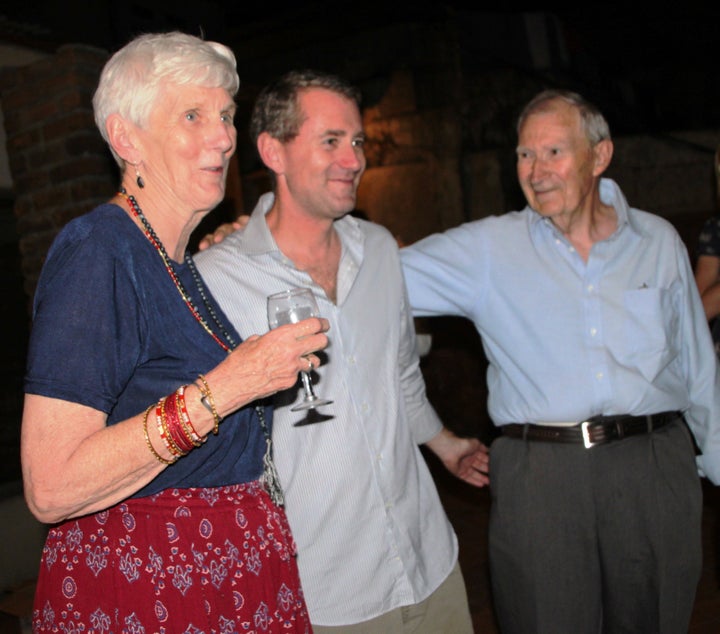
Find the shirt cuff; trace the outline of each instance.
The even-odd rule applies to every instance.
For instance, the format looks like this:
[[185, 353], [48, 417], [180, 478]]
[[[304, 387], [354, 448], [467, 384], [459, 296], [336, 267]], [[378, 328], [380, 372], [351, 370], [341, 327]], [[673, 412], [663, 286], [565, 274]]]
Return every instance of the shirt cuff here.
[[413, 438], [416, 444], [423, 445], [434, 438], [437, 434], [441, 432], [443, 428], [443, 423], [433, 410], [429, 415], [414, 418], [411, 423], [413, 430]]

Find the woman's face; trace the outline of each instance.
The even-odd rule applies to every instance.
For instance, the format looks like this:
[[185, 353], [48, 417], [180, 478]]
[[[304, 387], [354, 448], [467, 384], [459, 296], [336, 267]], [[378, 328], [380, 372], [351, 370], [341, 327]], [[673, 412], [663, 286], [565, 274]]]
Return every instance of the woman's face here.
[[236, 130], [234, 124], [235, 105], [233, 99], [225, 89], [167, 83], [162, 89], [146, 126], [138, 130], [141, 153], [141, 160], [138, 169], [147, 187], [147, 194], [158, 192], [167, 202], [192, 211], [209, 211], [220, 203], [224, 197], [226, 177], [229, 161], [236, 148]]

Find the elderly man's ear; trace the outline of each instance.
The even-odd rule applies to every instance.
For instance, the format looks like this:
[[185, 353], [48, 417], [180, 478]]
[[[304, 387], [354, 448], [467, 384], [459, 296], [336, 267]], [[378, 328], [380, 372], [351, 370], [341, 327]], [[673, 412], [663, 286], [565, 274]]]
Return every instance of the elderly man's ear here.
[[595, 166], [592, 174], [597, 177], [604, 173], [611, 161], [613, 155], [614, 147], [613, 142], [607, 138], [599, 142], [594, 146], [593, 150], [595, 158]]

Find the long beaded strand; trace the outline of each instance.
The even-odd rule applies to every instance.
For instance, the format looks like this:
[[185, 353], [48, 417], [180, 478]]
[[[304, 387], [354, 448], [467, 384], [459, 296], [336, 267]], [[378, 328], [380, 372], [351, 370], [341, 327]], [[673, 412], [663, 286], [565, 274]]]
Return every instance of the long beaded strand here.
[[[123, 187], [118, 194], [126, 199], [132, 214], [142, 222], [145, 235], [158, 252], [168, 272], [183, 300], [195, 318], [212, 338], [228, 353], [238, 345], [225, 328], [208, 299], [204, 286], [190, 254], [186, 252], [184, 257], [206, 309], [226, 340], [227, 344], [218, 337], [203, 318], [175, 272], [172, 262], [160, 240], [142, 211], [133, 195], [128, 195]], [[272, 440], [264, 414], [264, 407], [257, 404], [254, 408], [260, 424], [266, 443], [266, 448], [263, 459], [263, 474], [262, 479], [273, 502], [279, 506], [284, 506], [284, 496], [272, 455]]]
[[[218, 337], [213, 331], [199, 312], [176, 273], [171, 260], [160, 240], [142, 211], [133, 195], [128, 195], [123, 187], [119, 192], [127, 201], [132, 214], [141, 221], [144, 228], [145, 235], [158, 252], [164, 264], [166, 269], [185, 303], [195, 318], [209, 335], [227, 352], [231, 352], [231, 347]], [[221, 327], [223, 334], [228, 340], [232, 340], [229, 334]], [[216, 316], [212, 310], [211, 315], [216, 323], [220, 323]]]
[[226, 329], [216, 313], [205, 292], [204, 284], [198, 272], [193, 259], [190, 253], [186, 251], [184, 259], [190, 271], [197, 289], [205, 306], [213, 321], [218, 327], [229, 344], [231, 348], [235, 348], [238, 344]]
[[[263, 459], [263, 474], [262, 479], [273, 502], [279, 506], [284, 506], [284, 496], [275, 464], [272, 455], [272, 439], [265, 418], [263, 405], [256, 405], [255, 410], [266, 441], [266, 448]], [[224, 328], [219, 318], [215, 312], [205, 292], [204, 284], [190, 253], [185, 253], [185, 261], [190, 270], [195, 284], [205, 306], [215, 323], [219, 326], [233, 349], [237, 345], [231, 336]]]

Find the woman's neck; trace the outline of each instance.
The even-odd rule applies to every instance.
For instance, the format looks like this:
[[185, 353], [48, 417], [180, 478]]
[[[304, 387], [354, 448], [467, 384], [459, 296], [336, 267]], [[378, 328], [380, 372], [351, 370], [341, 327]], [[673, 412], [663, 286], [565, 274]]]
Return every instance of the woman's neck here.
[[195, 229], [201, 218], [200, 214], [186, 214], [187, 218], [183, 222], [183, 216], [174, 209], [160, 203], [160, 198], [149, 190], [139, 187], [133, 182], [123, 184], [124, 195], [120, 194], [117, 198], [118, 205], [127, 210], [133, 220], [143, 232], [148, 233], [148, 228], [142, 220], [142, 216], [164, 248], [169, 258], [176, 262], [182, 262], [191, 233]]

